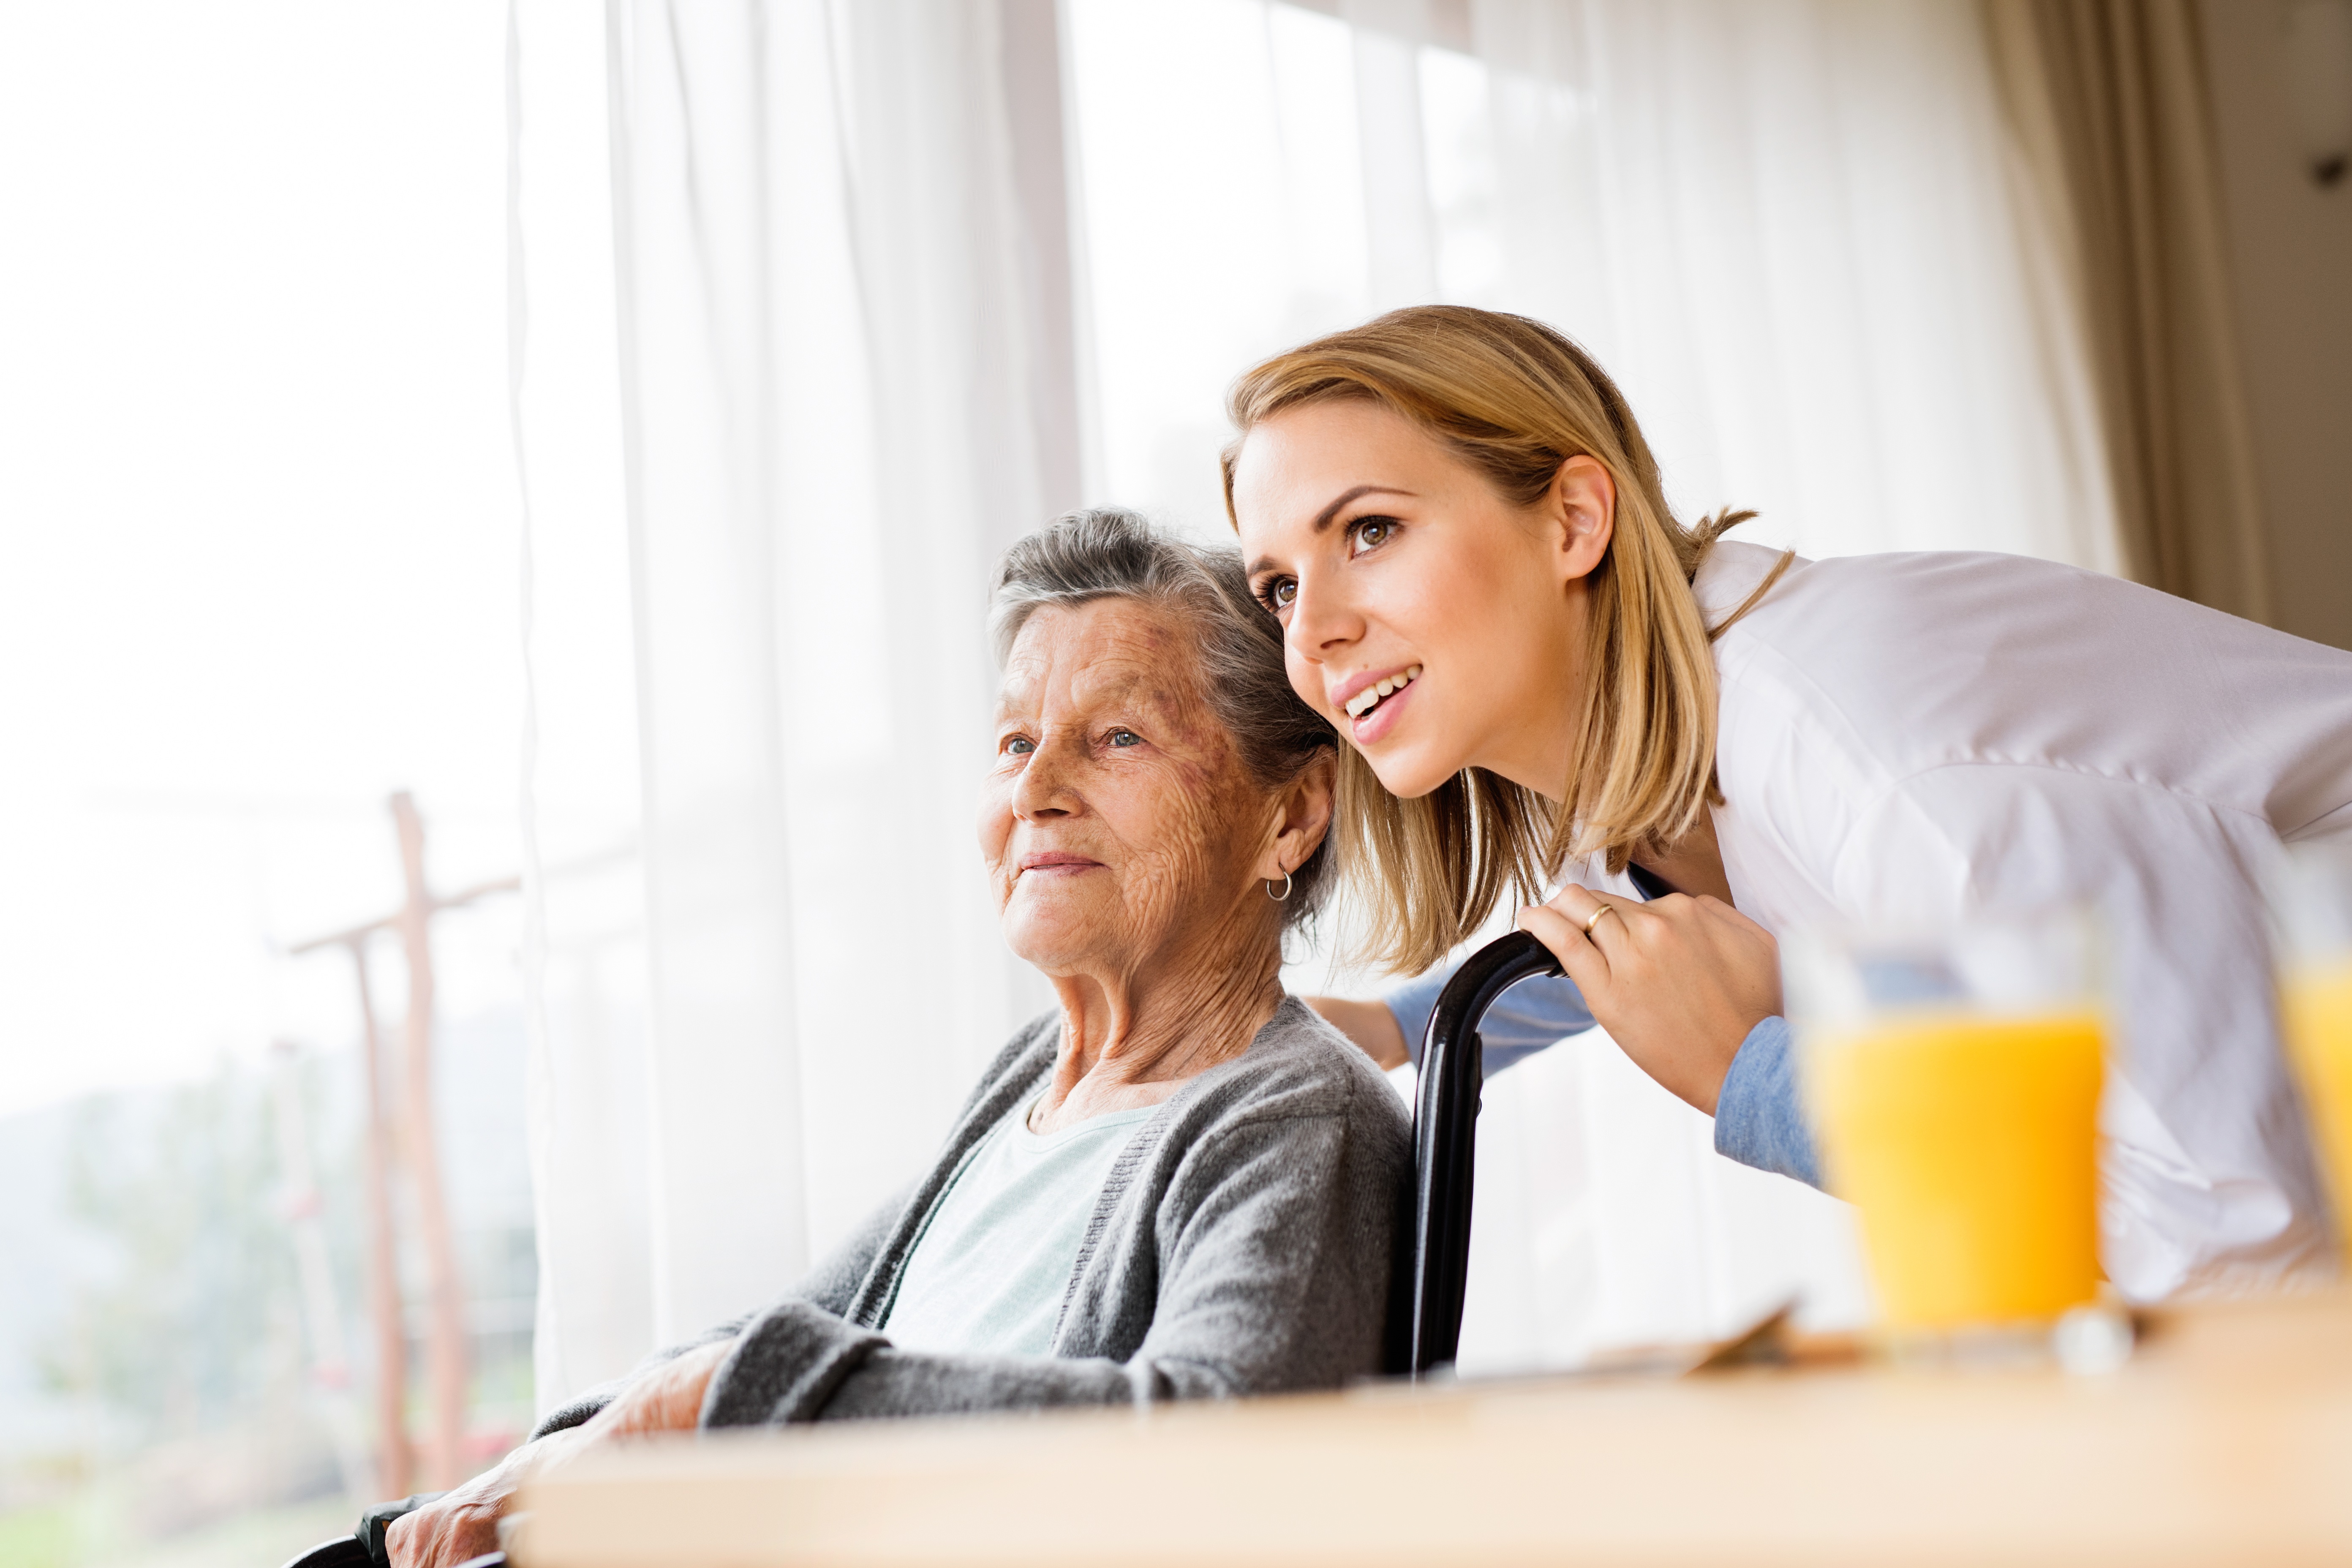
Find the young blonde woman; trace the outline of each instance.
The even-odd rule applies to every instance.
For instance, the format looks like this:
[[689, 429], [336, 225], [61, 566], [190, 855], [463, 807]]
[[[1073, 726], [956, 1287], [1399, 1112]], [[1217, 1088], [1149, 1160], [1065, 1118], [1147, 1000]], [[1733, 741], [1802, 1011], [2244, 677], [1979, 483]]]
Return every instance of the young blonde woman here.
[[[1772, 932], [1813, 921], [1920, 923], [2082, 899], [2103, 907], [2113, 934], [2127, 1063], [2107, 1091], [2104, 1246], [2109, 1276], [2138, 1299], [2276, 1277], [2326, 1247], [2315, 1173], [2277, 1049], [2254, 867], [2278, 840], [2352, 835], [2352, 658], [2133, 584], [2028, 558], [1956, 552], [1810, 561], [1717, 538], [1738, 515], [1679, 525], [1637, 423], [1610, 378], [1573, 343], [1533, 321], [1462, 308], [1405, 310], [1270, 359], [1236, 384], [1224, 483], [1255, 594], [1283, 626], [1292, 684], [1342, 735], [1342, 846], [1375, 910], [1378, 954], [1404, 973], [1437, 966], [1510, 891], [1559, 890], [1517, 919], [1559, 957], [1569, 980], [1515, 994], [1522, 1045], [1597, 1021], [1657, 1081], [1716, 1120], [1719, 1150], [1811, 1181], [1813, 1152], [1794, 1094]], [[1381, 1003], [1323, 1005], [1375, 1058], [1397, 1061], [1425, 1020], [1443, 971]]]

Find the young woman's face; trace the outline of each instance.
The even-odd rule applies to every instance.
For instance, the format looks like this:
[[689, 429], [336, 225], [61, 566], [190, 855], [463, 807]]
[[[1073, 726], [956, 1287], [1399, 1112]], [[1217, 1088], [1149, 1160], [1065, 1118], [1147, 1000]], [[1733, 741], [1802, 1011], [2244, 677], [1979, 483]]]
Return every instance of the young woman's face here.
[[1614, 510], [1608, 472], [1591, 458], [1571, 458], [1536, 507], [1518, 508], [1419, 426], [1373, 402], [1345, 399], [1305, 405], [1262, 422], [1245, 437], [1235, 465], [1233, 502], [1252, 589], [1284, 625], [1289, 677], [1298, 694], [1354, 743], [1391, 794], [1423, 796], [1466, 766], [1478, 765], [1555, 797], [1567, 776], [1583, 625], [1583, 578], [1604, 555]]

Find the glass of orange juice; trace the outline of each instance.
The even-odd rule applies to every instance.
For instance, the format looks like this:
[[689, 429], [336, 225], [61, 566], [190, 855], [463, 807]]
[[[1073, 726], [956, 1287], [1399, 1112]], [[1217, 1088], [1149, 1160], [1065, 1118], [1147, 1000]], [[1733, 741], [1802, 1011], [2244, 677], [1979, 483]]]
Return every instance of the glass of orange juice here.
[[2347, 1254], [2352, 1254], [2352, 843], [2290, 846], [2269, 881], [2284, 1038], [2321, 1163], [2327, 1175], [2336, 1221]]
[[2096, 1126], [2105, 1033], [2095, 925], [2087, 913], [2068, 910], [2037, 919], [1979, 921], [1963, 930], [1925, 934], [1800, 931], [1782, 943], [1782, 963], [1803, 1089], [1830, 1191], [1856, 1205], [1885, 1330], [1899, 1340], [1986, 1329], [2038, 1331], [2099, 1295]]

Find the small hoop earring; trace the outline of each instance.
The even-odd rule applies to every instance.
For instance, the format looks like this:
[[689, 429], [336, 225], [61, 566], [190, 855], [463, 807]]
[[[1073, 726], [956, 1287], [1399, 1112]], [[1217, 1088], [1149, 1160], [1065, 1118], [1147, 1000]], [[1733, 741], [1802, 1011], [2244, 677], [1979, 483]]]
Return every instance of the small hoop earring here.
[[1267, 896], [1276, 902], [1286, 901], [1292, 890], [1293, 877], [1291, 873], [1286, 872], [1283, 880], [1282, 891], [1278, 894], [1273, 891], [1274, 886], [1272, 879], [1266, 879]]

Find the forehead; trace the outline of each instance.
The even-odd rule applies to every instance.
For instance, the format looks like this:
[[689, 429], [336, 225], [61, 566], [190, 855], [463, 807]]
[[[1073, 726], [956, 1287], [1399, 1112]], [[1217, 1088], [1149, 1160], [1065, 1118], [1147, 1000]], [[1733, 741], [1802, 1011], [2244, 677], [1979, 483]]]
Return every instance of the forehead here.
[[[1287, 409], [1255, 425], [1244, 438], [1234, 458], [1234, 501], [1244, 528], [1252, 522], [1251, 511], [1280, 513], [1300, 504], [1318, 509], [1331, 498], [1323, 491], [1332, 483], [1405, 486], [1427, 483], [1433, 467], [1443, 467], [1453, 455], [1417, 424], [1381, 405], [1357, 397], [1322, 401]], [[1261, 521], [1288, 521], [1267, 515]]]
[[1252, 428], [1235, 456], [1233, 484], [1234, 521], [1249, 572], [1255, 574], [1342, 537], [1334, 525], [1353, 511], [1456, 500], [1475, 478], [1451, 450], [1412, 421], [1379, 404], [1344, 398], [1286, 410]]
[[1029, 616], [1007, 658], [1001, 689], [1001, 707], [1052, 700], [1079, 701], [1133, 700], [1171, 706], [1188, 702], [1196, 692], [1196, 657], [1192, 640], [1170, 611], [1132, 600], [1108, 597], [1076, 605], [1045, 605]]

